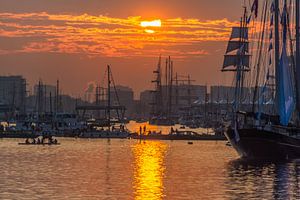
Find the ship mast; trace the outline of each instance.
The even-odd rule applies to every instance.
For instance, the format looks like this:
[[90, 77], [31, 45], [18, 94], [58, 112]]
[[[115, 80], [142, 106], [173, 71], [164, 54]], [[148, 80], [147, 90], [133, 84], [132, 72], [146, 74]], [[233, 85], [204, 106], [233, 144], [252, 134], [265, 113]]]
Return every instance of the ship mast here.
[[276, 105], [278, 115], [279, 113], [279, 104], [280, 94], [279, 95], [280, 88], [279, 78], [280, 69], [279, 71], [280, 66], [279, 57], [280, 57], [279, 48], [280, 48], [279, 43], [280, 45], [279, 38], [279, 0], [275, 0], [274, 2], [275, 10], [275, 52], [274, 50], [275, 56], [275, 68], [276, 86]]
[[[299, 25], [300, 19], [300, 15], [299, 17], [300, 11], [300, 7], [299, 9], [300, 4], [299, 0], [295, 0], [296, 11], [295, 15], [296, 13], [296, 77], [300, 77], [300, 23]], [[298, 115], [298, 124], [299, 126], [300, 118], [300, 81], [296, 78], [295, 77], [296, 85], [296, 104]]]
[[249, 71], [250, 64], [249, 60], [250, 54], [248, 54], [249, 50], [248, 39], [247, 12], [245, 7], [243, 16], [241, 19], [239, 27], [233, 27], [229, 42], [227, 48], [225, 56], [224, 54], [223, 72], [230, 71], [235, 72], [235, 90], [233, 110], [233, 116], [232, 121], [234, 125], [237, 118], [237, 113], [240, 108], [241, 101], [242, 95], [244, 78], [245, 72]]
[[240, 49], [237, 51], [241, 51], [238, 54], [238, 62], [236, 68], [236, 77], [235, 96], [234, 115], [234, 123], [237, 119], [237, 117], [236, 115], [238, 111], [239, 110], [243, 86], [243, 71], [244, 73], [243, 61], [245, 54], [245, 47], [242, 45], [246, 43], [245, 38], [245, 34], [244, 30], [246, 27], [246, 22], [245, 24], [246, 16], [246, 9], [245, 7], [243, 19], [242, 17], [241, 19], [240, 26], [241, 27], [240, 34], [239, 43]]
[[107, 118], [108, 122], [108, 127], [110, 130], [110, 124], [111, 112], [110, 114], [111, 106], [111, 98], [110, 94], [111, 96], [110, 92], [111, 88], [110, 87], [111, 82], [110, 75], [110, 67], [108, 64], [107, 69], [108, 80], [107, 85], [108, 83], [107, 88], [107, 110], [108, 120]]

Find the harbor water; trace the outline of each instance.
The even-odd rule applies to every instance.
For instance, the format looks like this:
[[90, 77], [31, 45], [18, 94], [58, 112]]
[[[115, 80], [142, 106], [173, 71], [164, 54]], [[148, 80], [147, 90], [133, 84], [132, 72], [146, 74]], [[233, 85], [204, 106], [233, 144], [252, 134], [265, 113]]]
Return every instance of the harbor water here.
[[110, 139], [77, 139], [73, 138], [67, 139], [61, 138], [61, 146], [18, 146], [19, 139], [0, 139], [0, 199], [135, 199], [139, 200], [182, 199], [300, 199], [300, 162], [294, 161], [283, 163], [264, 163], [240, 161], [233, 149], [225, 145], [225, 142], [203, 141], [197, 141], [190, 145], [185, 141], [147, 141]]

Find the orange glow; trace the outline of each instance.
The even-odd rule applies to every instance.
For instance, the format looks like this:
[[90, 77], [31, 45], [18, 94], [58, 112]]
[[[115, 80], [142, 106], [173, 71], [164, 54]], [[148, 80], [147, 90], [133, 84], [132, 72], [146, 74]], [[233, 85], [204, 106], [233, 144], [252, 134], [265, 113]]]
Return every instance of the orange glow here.
[[159, 19], [160, 20], [146, 21], [142, 21], [140, 25], [143, 27], [161, 27], [161, 20]]
[[146, 29], [145, 32], [148, 33], [152, 34], [156, 32], [154, 30]]
[[[227, 41], [232, 26], [236, 26], [239, 22], [232, 22], [227, 19], [210, 20], [202, 21], [198, 19], [189, 18], [185, 19], [181, 18], [165, 18], [163, 22], [160, 19], [145, 21], [139, 16], [132, 16], [125, 18], [120, 18], [105, 16], [98, 16], [85, 14], [81, 15], [75, 15], [53, 14], [43, 12], [41, 13], [0, 13], [0, 18], [3, 19], [0, 23], [1, 28], [0, 37], [15, 38], [32, 38], [25, 43], [20, 43], [20, 47], [16, 48], [0, 49], [0, 55], [20, 53], [38, 53], [45, 52], [69, 54], [81, 54], [90, 57], [96, 57], [100, 56], [111, 57], [155, 57], [160, 54], [170, 55], [174, 58], [182, 58], [203, 56], [211, 54], [208, 50], [202, 49], [194, 49], [195, 44], [199, 44], [205, 42]], [[154, 37], [151, 35], [160, 32]], [[33, 38], [42, 38], [37, 41]], [[183, 45], [187, 49], [181, 49]]]

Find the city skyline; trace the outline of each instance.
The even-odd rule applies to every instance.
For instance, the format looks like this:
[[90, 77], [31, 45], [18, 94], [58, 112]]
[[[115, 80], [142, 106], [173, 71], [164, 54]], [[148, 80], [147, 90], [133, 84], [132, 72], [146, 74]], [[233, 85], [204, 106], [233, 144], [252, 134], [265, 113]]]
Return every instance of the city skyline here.
[[[231, 27], [235, 25], [239, 17], [239, 13], [231, 13], [229, 9], [241, 7], [241, 2], [237, 0], [224, 3], [214, 0], [209, 2], [199, 1], [191, 1], [187, 4], [179, 1], [163, 2], [158, 1], [144, 2], [132, 0], [125, 5], [120, 1], [102, 2], [92, 0], [88, 1], [72, 1], [65, 0], [56, 2], [31, 0], [26, 2], [12, 1], [1, 1], [0, 12], [1, 19], [0, 42], [0, 57], [1, 75], [23, 75], [28, 81], [31, 87], [41, 79], [48, 84], [55, 83], [56, 79], [60, 79], [63, 91], [74, 96], [82, 95], [89, 82], [100, 82], [105, 72], [106, 65], [111, 65], [117, 84], [130, 86], [137, 93], [153, 87], [151, 83], [153, 76], [152, 72], [156, 67], [159, 55], [164, 57], [171, 56], [174, 61], [174, 67], [179, 74], [191, 74], [196, 83], [212, 85], [227, 84], [232, 81], [220, 72], [225, 44]], [[148, 28], [140, 25], [142, 21], [161, 20], [161, 26]], [[224, 4], [226, 10], [219, 4]]]

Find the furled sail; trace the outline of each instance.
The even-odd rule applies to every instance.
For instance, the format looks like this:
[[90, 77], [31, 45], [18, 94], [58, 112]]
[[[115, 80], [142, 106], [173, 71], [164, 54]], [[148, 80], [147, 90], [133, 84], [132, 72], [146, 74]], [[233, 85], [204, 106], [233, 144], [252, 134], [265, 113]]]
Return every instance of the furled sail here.
[[292, 69], [291, 65], [290, 60], [287, 54], [286, 38], [287, 30], [287, 24], [286, 20], [287, 18], [286, 11], [286, 7], [285, 5], [283, 12], [282, 22], [283, 28], [283, 38], [282, 53], [280, 58], [279, 69], [279, 74], [278, 72], [276, 79], [277, 77], [279, 85], [278, 98], [278, 109], [280, 117], [280, 123], [283, 125], [288, 125], [289, 122], [291, 118], [295, 108], [295, 104], [294, 89], [293, 91], [294, 86], [293, 82]]
[[229, 41], [226, 52], [227, 53], [231, 52], [235, 50], [241, 49], [242, 46], [244, 46], [244, 49], [247, 53], [249, 50], [249, 43], [247, 42], [233, 41]]
[[248, 27], [234, 27], [233, 26], [231, 35], [230, 40], [235, 39], [241, 39], [248, 40]]
[[241, 65], [241, 66], [249, 68], [250, 64], [250, 55], [225, 55], [224, 58], [223, 69], [233, 66]]
[[291, 66], [287, 55], [286, 48], [283, 48], [281, 57], [280, 62], [280, 66], [279, 81], [280, 85], [279, 98], [279, 107], [280, 121], [282, 125], [288, 125], [289, 122], [292, 116], [293, 112], [295, 108], [295, 101], [293, 87]]
[[232, 30], [231, 36], [227, 47], [226, 54], [224, 57], [223, 67], [222, 71], [230, 71], [235, 70], [237, 66], [239, 66], [244, 70], [248, 69], [250, 66], [250, 55], [246, 54], [249, 52], [248, 31], [248, 27], [233, 27]]

